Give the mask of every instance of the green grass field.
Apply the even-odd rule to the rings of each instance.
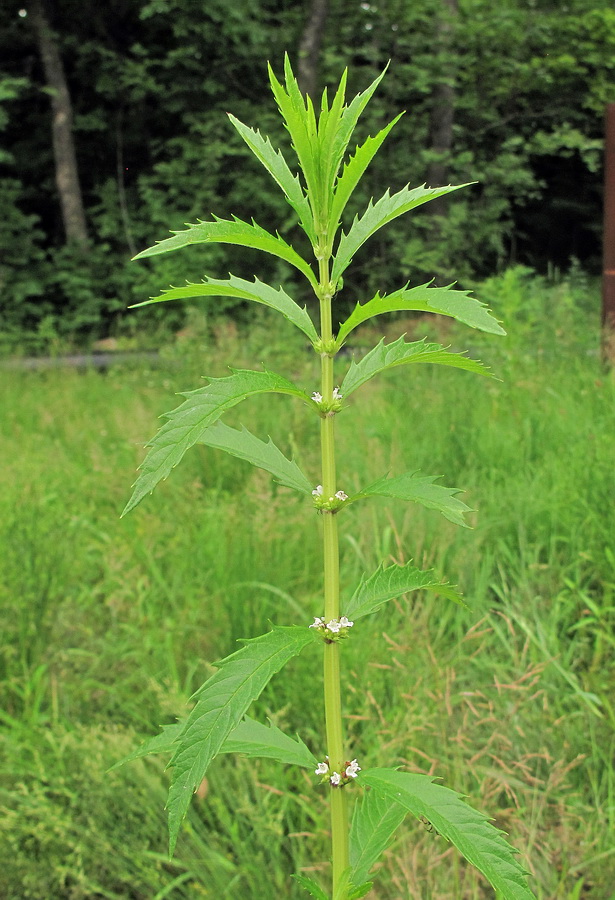
[[[171,478],[126,519],[118,519],[158,415],[178,404],[173,392],[198,388],[200,375],[222,375],[226,365],[268,366],[312,391],[316,386],[315,361],[293,337],[273,350],[266,346],[273,319],[263,315],[250,338],[219,327],[216,342],[198,336],[170,350],[155,369],[120,367],[105,374],[70,371],[3,375],[1,382],[0,563],[0,896],[5,900],[93,900],[97,898],[236,898],[305,897],[288,879],[295,870],[327,877],[326,796],[308,776],[269,762],[220,757],[195,799],[173,861],[166,859],[166,761],[148,759],[107,774],[107,769],[145,738],[186,712],[189,695],[213,672],[210,664],[273,623],[309,622],[321,610],[319,520],[308,502],[273,484],[267,474],[206,447],[194,448]],[[396,370],[360,389],[339,419],[339,485],[350,492],[385,473],[419,469],[465,490],[474,530],[460,529],[422,508],[382,501],[357,504],[340,518],[343,582],[347,593],[383,559],[400,563],[413,559],[461,586],[471,612],[439,598],[413,594],[363,622],[345,646],[347,728],[353,754],[365,765],[397,765],[437,775],[494,818],[520,852],[540,900],[615,899],[615,381],[598,362],[596,319],[575,306],[579,291],[524,282],[522,273],[487,284],[496,313],[514,325],[502,341],[422,321],[415,326],[417,338],[437,327],[455,349],[470,345],[503,381],[430,367]],[[384,859],[372,897],[378,900],[477,900],[493,893],[438,835],[408,819]],[[306,652],[260,697],[256,712],[302,738],[322,758],[321,667],[317,652]],[[240,405],[229,418],[288,449],[317,483],[318,421],[286,397],[272,397]],[[409,322],[389,325],[392,338]]]

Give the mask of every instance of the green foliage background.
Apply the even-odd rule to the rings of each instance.
[[[283,200],[269,192],[266,173],[249,156],[223,114],[228,110],[283,140],[265,77],[265,59],[277,65],[287,49],[293,60],[312,5],[281,0],[210,0],[202,5],[175,0],[65,1],[47,4],[66,70],[74,108],[77,154],[91,240],[87,253],[65,247],[54,182],[49,101],[29,19],[19,14],[21,2],[9,0],[0,8],[0,201],[0,307],[6,342],[21,340],[26,331],[34,344],[69,335],[79,339],[152,327],[157,322],[176,329],[184,313],[175,306],[127,316],[124,309],[168,284],[184,282],[187,257],[158,259],[130,266],[129,257],[176,227],[212,212],[245,216],[259,208],[261,224],[290,222]],[[332,0],[320,58],[320,83],[336,83],[346,64],[352,73],[351,94],[363,89],[390,59],[392,76],[385,80],[366,114],[363,132],[373,134],[400,109],[407,109],[348,210],[349,217],[387,187],[423,183],[431,161],[429,129],[437,85],[445,77],[455,82],[454,143],[446,162],[449,182],[478,181],[478,186],[449,199],[447,215],[435,234],[429,214],[416,216],[411,233],[394,225],[357,260],[348,283],[358,300],[379,287],[438,276],[442,284],[457,278],[465,287],[514,261],[545,271],[551,263],[565,270],[575,257],[590,271],[597,270],[601,216],[601,146],[604,103],[614,100],[615,14],[610,0],[572,0],[565,4],[533,0],[461,0],[448,46],[440,38],[444,4],[440,1],[357,3]],[[193,276],[251,273],[253,259],[245,251],[193,250]],[[295,288],[292,272],[256,257],[260,276]],[[218,300],[214,310],[243,314],[240,303]]]
[[[263,872],[276,894],[298,900],[303,894],[288,876],[327,857],[327,808],[310,776],[272,762],[225,757],[215,762],[189,813],[173,862],[168,861],[165,803],[169,777],[155,757],[106,774],[108,767],[187,709],[187,697],[213,672],[209,664],[238,648],[235,640],[264,632],[270,623],[308,622],[321,608],[320,588],[313,579],[321,554],[310,498],[298,498],[250,465],[205,446],[194,448],[168,484],[161,485],[138,514],[117,520],[144,441],[178,387],[196,382],[205,356],[210,370],[224,376],[229,358],[244,366],[257,356],[309,384],[315,375],[300,338],[271,347],[271,311],[263,310],[249,333],[220,326],[215,344],[192,320],[193,338],[169,351],[158,368],[116,367],[104,376],[92,371],[18,372],[0,382],[0,439],[6,454],[0,482],[0,896],[9,900],[134,900],[237,897],[262,900]],[[483,286],[482,296],[511,323],[509,339],[476,338],[479,355],[507,379],[486,381],[440,367],[396,370],[358,390],[352,423],[340,415],[340,478],[354,491],[387,468],[434,466],[468,489],[463,499],[478,512],[472,533],[425,509],[375,500],[369,515],[347,512],[341,537],[343,581],[350,589],[382,560],[455,573],[471,611],[427,592],[390,603],[387,614],[363,618],[343,651],[349,686],[344,700],[351,745],[373,748],[362,763],[442,776],[513,836],[540,900],[612,900],[615,814],[615,643],[614,478],[612,462],[614,385],[593,354],[599,332],[594,294],[580,275],[554,287],[515,270]],[[487,895],[485,885],[435,833],[409,821],[383,860],[377,900],[470,900]],[[301,736],[314,754],[321,751],[320,677],[309,654],[295,660],[291,678],[274,678],[253,713]],[[314,426],[299,408],[281,418],[285,398],[272,397],[241,410],[247,426],[293,452],[314,442]],[[456,324],[434,320],[417,324],[413,335],[460,340]],[[313,478],[318,464],[316,448],[297,457]],[[413,325],[389,322],[387,339]]]

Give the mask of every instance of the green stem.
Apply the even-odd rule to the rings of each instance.
[[[340,667],[340,647],[338,643],[329,643],[324,646],[324,697],[327,749],[330,771],[342,773],[345,760],[342,717]],[[339,553],[337,516],[328,511],[323,511],[324,576],[324,614],[326,622],[339,618]],[[335,896],[343,874],[349,865],[347,797],[343,788],[331,786],[330,791],[331,834],[332,850],[332,896]],[[334,496],[336,489],[334,415],[330,414],[321,419],[321,453],[323,496],[327,498]],[[329,279],[328,260],[320,260],[320,284],[321,338],[323,343],[330,342],[332,336],[331,297],[327,295]],[[321,393],[324,399],[331,400],[333,391],[333,358],[323,351],[321,357]]]

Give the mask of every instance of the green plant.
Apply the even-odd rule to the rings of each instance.
[[[283,156],[257,131],[230,117],[239,134],[282,189],[313,249],[318,273],[287,241],[255,224],[236,219],[199,222],[138,255],[143,258],[197,243],[227,243],[263,250],[294,266],[307,280],[320,304],[320,334],[310,316],[283,289],[234,277],[173,288],[146,303],[205,296],[232,297],[257,302],[278,311],[307,337],[321,363],[319,390],[307,392],[290,380],[271,371],[233,369],[231,376],[210,379],[206,386],[188,393],[151,442],[124,515],[175,468],[189,448],[200,443],[223,450],[269,472],[280,484],[312,499],[322,521],[324,557],[324,606],[311,624],[278,625],[217,664],[217,671],[194,695],[195,704],[187,720],[168,726],[128,758],[133,759],[160,752],[171,752],[172,777],[168,800],[170,847],[173,851],[192,796],[217,754],[236,752],[312,769],[330,794],[332,881],[330,893],[302,873],[294,877],[314,898],[348,900],[363,897],[371,887],[368,875],[408,812],[454,844],[506,900],[528,900],[533,896],[511,848],[484,816],[465,804],[457,793],[434,782],[434,777],[386,768],[363,769],[344,745],[340,649],[358,620],[379,611],[387,602],[415,590],[427,590],[463,604],[457,589],[409,563],[383,567],[361,580],[353,593],[340,588],[337,516],[356,502],[376,495],[413,501],[438,512],[454,524],[463,525],[468,507],[436,478],[416,472],[381,478],[351,496],[339,488],[336,475],[335,420],[350,395],[378,373],[402,365],[429,363],[490,375],[482,363],[425,340],[408,343],[402,337],[388,345],[382,340],[358,362],[352,361],[339,388],[334,375],[334,360],[352,331],[362,323],[385,312],[412,311],[440,313],[492,334],[505,333],[483,304],[462,291],[425,285],[376,296],[355,308],[334,335],[331,305],[352,258],[375,232],[397,217],[458,187],[406,187],[391,195],[388,191],[337,237],[347,200],[398,118],[362,143],[342,166],[357,121],[385,73],[346,106],[344,75],[330,105],[325,90],[319,114],[301,94],[287,58],[283,85],[270,69],[271,86],[297,156],[305,184],[290,170]],[[318,760],[301,740],[246,716],[248,710],[275,674],[306,648],[323,645],[326,755]],[[273,444],[220,422],[223,414],[250,396],[277,392],[299,399],[320,421],[322,483],[315,488],[299,467]],[[355,802],[352,824],[348,827],[348,799],[355,785],[365,788]]]

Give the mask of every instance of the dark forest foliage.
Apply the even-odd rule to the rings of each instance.
[[[283,200],[270,193],[266,172],[252,161],[223,114],[231,108],[245,123],[260,121],[274,137],[279,126],[265,86],[265,60],[279,68],[285,50],[297,60],[317,4],[287,0],[208,0],[202,4],[180,0],[9,0],[0,7],[0,310],[5,334],[100,336],[141,324],[139,314],[124,315],[127,306],[184,277],[185,262],[171,258],[129,265],[131,255],[169,232],[210,213],[244,216],[259,208],[261,225],[285,221],[284,236],[299,240]],[[349,217],[389,184],[398,190],[409,176],[413,184],[479,182],[447,200],[434,214],[427,209],[415,218],[411,234],[394,226],[358,260],[352,275],[355,300],[384,284],[436,277],[443,284],[457,277],[467,285],[516,261],[543,271],[552,264],[565,269],[575,259],[590,271],[597,268],[600,250],[603,110],[615,97],[615,11],[610,0],[547,2],[543,0],[437,0],[358,2],[331,0],[318,6],[326,14],[320,40],[312,41],[309,63],[319,86],[337,81],[345,65],[351,68],[350,94],[363,89],[390,60],[391,70],[363,122],[363,136],[382,127],[400,107],[407,110],[374,163],[362,195],[357,191]],[[87,226],[83,241],[67,241],[56,177],[58,161],[53,152],[51,92],[34,26],[37,10],[43,10],[63,67],[72,110],[77,167]],[[227,249],[193,250],[193,277],[227,275]],[[301,292],[284,266],[259,261],[261,276]],[[230,270],[243,276],[253,265],[239,249],[231,257]],[[181,309],[159,309],[168,324],[180,323]],[[215,301],[215,310],[228,310],[230,301]]]

